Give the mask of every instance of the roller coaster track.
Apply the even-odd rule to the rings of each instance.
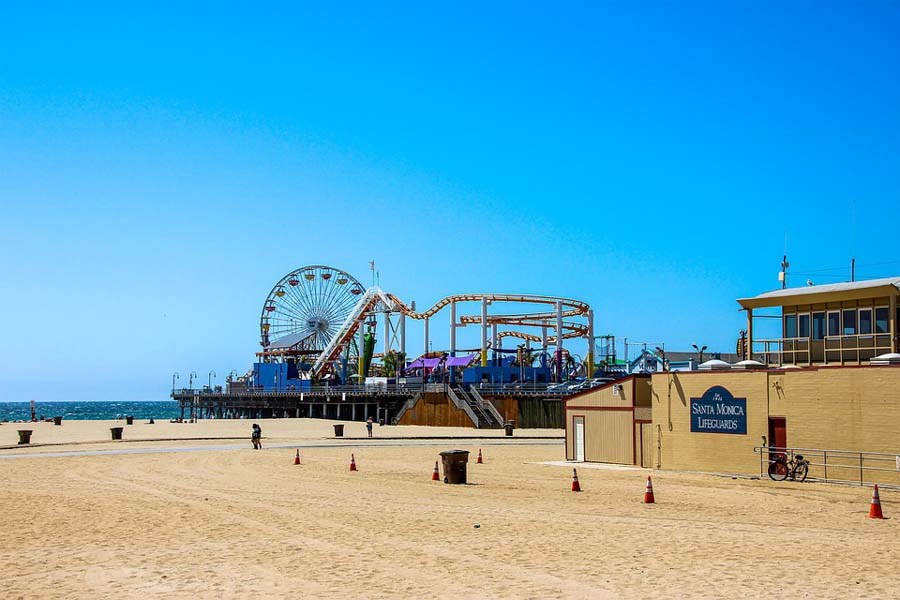
[[[587,303],[569,298],[524,294],[463,294],[447,296],[440,300],[427,310],[422,312],[413,311],[394,295],[388,294],[389,298],[394,302],[398,310],[411,318],[419,320],[429,318],[450,304],[456,302],[480,302],[484,300],[491,302],[526,303],[542,304],[555,306],[558,302],[562,304],[562,317],[583,316],[591,309]],[[510,315],[497,315],[488,317],[488,322],[491,322],[491,318],[501,319],[506,318],[517,318],[533,320],[547,320],[556,319],[557,315],[555,311],[543,313],[525,313]],[[476,322],[480,322],[480,316],[471,316]]]
[[[354,307],[348,317],[317,359],[311,370],[311,375],[315,376],[327,365],[336,359],[358,330],[370,312],[377,311],[399,312],[415,320],[429,319],[452,303],[474,302],[536,304],[554,306],[561,305],[560,315],[555,312],[522,313],[487,316],[486,323],[490,324],[532,327],[547,327],[555,330],[557,317],[576,317],[586,315],[590,309],[588,303],[568,298],[526,294],[458,294],[444,297],[427,310],[419,312],[413,310],[393,294],[387,294],[377,287],[367,289]],[[585,325],[571,321],[562,321],[562,339],[585,337],[588,331]],[[542,341],[539,336],[517,331],[504,331],[497,334],[501,337],[514,337],[534,341]],[[465,315],[460,317],[460,324],[481,324],[481,315]],[[555,337],[550,337],[547,343],[555,343]]]

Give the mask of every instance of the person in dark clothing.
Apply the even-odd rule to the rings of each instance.
[[[366,426],[369,439],[370,438],[372,437],[373,425],[373,417],[369,416],[366,422]]]
[[[261,429],[258,424],[254,423],[252,426],[251,439],[254,449],[261,449]]]

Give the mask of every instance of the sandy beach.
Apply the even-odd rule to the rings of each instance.
[[[262,420],[265,450],[250,450],[248,421],[205,421],[197,424],[139,423],[125,430],[125,439],[166,441],[107,442],[112,422],[65,422],[62,427],[35,423],[35,442],[49,445],[0,450],[3,484],[0,488],[0,573],[7,598],[393,598],[397,597],[476,598],[890,598],[900,596],[897,492],[883,491],[884,522],[866,519],[870,489],[785,483],[653,471],[656,505],[641,504],[647,470],[578,466],[583,493],[571,493],[571,467],[543,463],[563,460],[562,441],[523,437],[561,437],[562,431],[516,431],[515,444],[504,444],[503,432],[415,427],[375,427],[376,440],[334,440],[331,420]],[[469,485],[453,486],[430,480],[440,450],[470,449]],[[491,440],[415,440],[385,447],[386,438],[420,438],[443,435],[496,437]],[[0,424],[0,445],[14,445],[19,424]],[[365,437],[364,424],[346,424],[346,436]],[[479,446],[484,449],[485,465],[473,464]],[[295,466],[293,445],[301,448],[302,465]],[[347,469],[352,451],[360,471]],[[125,449],[161,453],[105,453]]]

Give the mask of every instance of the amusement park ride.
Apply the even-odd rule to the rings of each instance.
[[[459,294],[445,297],[426,310],[420,311],[374,285],[368,289],[346,271],[323,265],[310,265],[291,271],[275,284],[263,304],[260,319],[261,350],[257,354],[257,366],[276,363],[289,365],[290,378],[296,380],[337,380],[345,384],[355,379],[362,384],[371,370],[385,373],[389,355],[400,363],[395,369],[397,376],[419,372],[425,376],[445,368],[451,378],[456,374],[452,366],[480,365],[479,377],[487,370],[533,361],[536,357],[556,382],[576,374],[593,377],[593,313],[587,303],[567,298],[528,294]],[[445,352],[430,352],[429,325],[432,317],[449,308],[449,349]],[[422,321],[424,333],[424,351],[420,358],[410,363],[406,361],[406,319]],[[466,351],[457,347],[457,328],[478,325],[481,335],[480,348]],[[564,340],[580,339],[586,340],[588,351],[583,362],[564,348]],[[376,333],[380,319],[382,323],[383,352],[375,354]],[[516,349],[503,350],[503,340],[510,337],[524,341]],[[475,314],[459,314],[460,305],[476,305]],[[512,307],[508,313],[492,313],[498,305]],[[469,360],[457,359],[457,352],[472,353]],[[381,368],[371,364],[374,358],[382,358]]]

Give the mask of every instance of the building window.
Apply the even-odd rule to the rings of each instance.
[[[812,334],[812,338],[815,340],[823,340],[825,336],[825,312],[815,312],[812,316],[813,327]]]
[[[888,319],[889,311],[888,307],[875,307],[875,333],[889,333],[889,328]]]
[[[840,320],[840,312],[836,311],[832,312],[829,312],[827,321],[828,329],[828,336],[837,336],[841,335]]]
[[[810,331],[810,317],[808,313],[806,314],[800,314],[798,321],[798,337],[803,338],[808,338]]]
[[[844,310],[842,313],[843,331],[843,335],[855,335],[857,332],[857,324],[856,322],[857,312],[854,308],[849,310]]]
[[[860,309],[859,312],[859,334],[872,334],[872,309]]]
[[[783,334],[784,338],[797,338],[797,316],[794,314],[785,314],[784,317],[784,330]]]

